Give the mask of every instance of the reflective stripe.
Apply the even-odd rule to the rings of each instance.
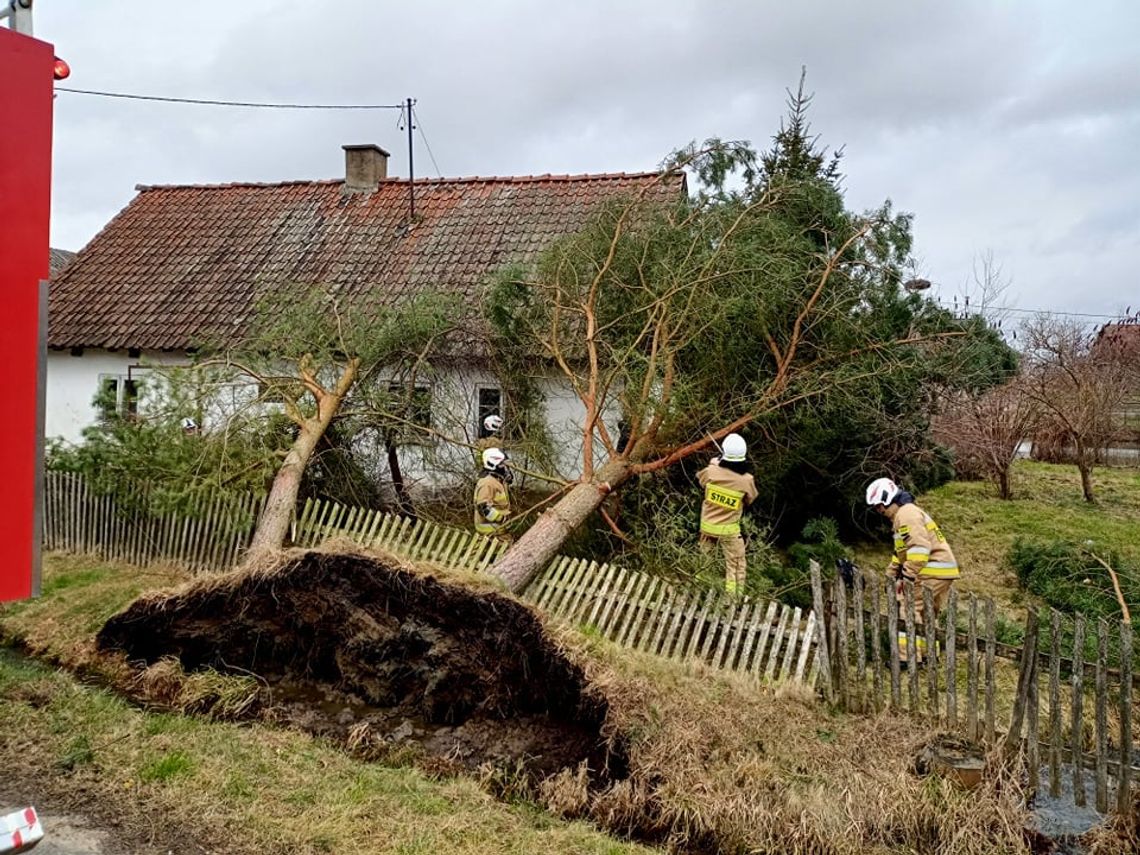
[[[496,522],[502,519],[505,515],[504,511],[495,507],[491,507],[489,511],[485,515],[489,522]]]
[[[911,556],[913,554],[920,554],[929,555],[931,550],[928,547],[920,546],[913,546],[908,549],[908,556]]]
[[[958,578],[960,575],[959,569],[957,565],[944,562],[929,562],[920,572],[921,576],[929,578]]]
[[[712,523],[701,520],[700,529],[703,534],[720,537],[723,536],[736,536],[740,535],[740,522],[724,523]]]
[[[483,523],[476,523],[475,528],[476,532],[480,534],[496,534],[499,530],[499,526]]]
[[[929,554],[930,553],[916,550],[912,550],[907,552],[905,561],[917,564],[927,564],[929,560]]]
[[[741,511],[743,507],[742,499],[745,493],[733,489],[710,483],[706,485],[705,500],[714,505],[733,511]]]

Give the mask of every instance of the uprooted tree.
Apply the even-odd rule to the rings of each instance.
[[[601,208],[585,228],[555,245],[528,268],[507,271],[493,286],[487,313],[500,348],[514,347],[568,384],[582,405],[581,474],[492,569],[517,592],[550,560],[569,534],[602,506],[605,497],[637,475],[661,471],[704,450],[729,433],[756,425],[799,403],[857,388],[860,380],[929,357],[963,331],[925,323],[911,311],[909,328],[884,338],[879,313],[897,306],[902,268],[909,251],[909,217],[892,214],[889,205],[864,216],[845,211],[833,162],[816,150],[794,113],[773,151],[760,160],[746,145],[713,141],[678,152],[661,170],[658,182],[677,188],[672,204],[647,187],[635,197]],[[684,195],[682,174],[695,173],[702,189],[693,199]],[[743,189],[727,189],[733,175]]]
[[[275,291],[259,300],[245,333],[212,352],[205,348],[203,364],[221,368],[229,375],[244,376],[258,388],[257,403],[274,402],[292,425],[293,438],[275,475],[248,553],[250,559],[283,546],[297,500],[303,474],[321,440],[352,394],[367,400],[378,386],[383,389],[383,410],[372,408],[373,418],[401,425],[411,403],[399,394],[410,374],[423,370],[454,325],[455,300],[433,292],[425,292],[397,305],[384,305],[362,299],[340,300],[325,287],[315,285]]]

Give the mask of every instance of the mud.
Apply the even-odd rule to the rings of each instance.
[[[97,637],[104,651],[122,650],[135,665],[146,666],[174,656],[186,672],[209,668],[222,672],[255,674],[265,682],[261,714],[337,740],[363,756],[373,757],[404,749],[445,766],[472,770],[488,763],[538,779],[586,761],[594,787],[627,775],[624,754],[601,734],[607,710],[604,698],[588,689],[581,670],[560,651],[531,610],[505,596],[448,583],[365,556],[309,552],[274,570],[216,577],[175,594],[143,598],[109,620]]]

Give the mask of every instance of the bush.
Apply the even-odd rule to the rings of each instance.
[[[1015,572],[1020,583],[1025,589],[1038,596],[1051,607],[1069,614],[1082,613],[1091,618],[1120,619],[1121,611],[1109,574],[1095,556],[1099,556],[1116,570],[1125,601],[1131,610],[1140,609],[1140,566],[1122,559],[1118,553],[1108,550],[1102,554],[1096,550],[1095,544],[1083,544],[1060,540],[1040,542],[1017,539],[1009,550],[1006,559],[1007,566]]]

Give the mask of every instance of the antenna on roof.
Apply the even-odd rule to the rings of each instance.
[[[410,96],[401,112],[400,122],[406,126],[409,164],[409,213],[408,226],[409,230],[414,225],[415,211],[414,184],[414,166],[413,133],[414,129],[413,106],[416,102]]]

